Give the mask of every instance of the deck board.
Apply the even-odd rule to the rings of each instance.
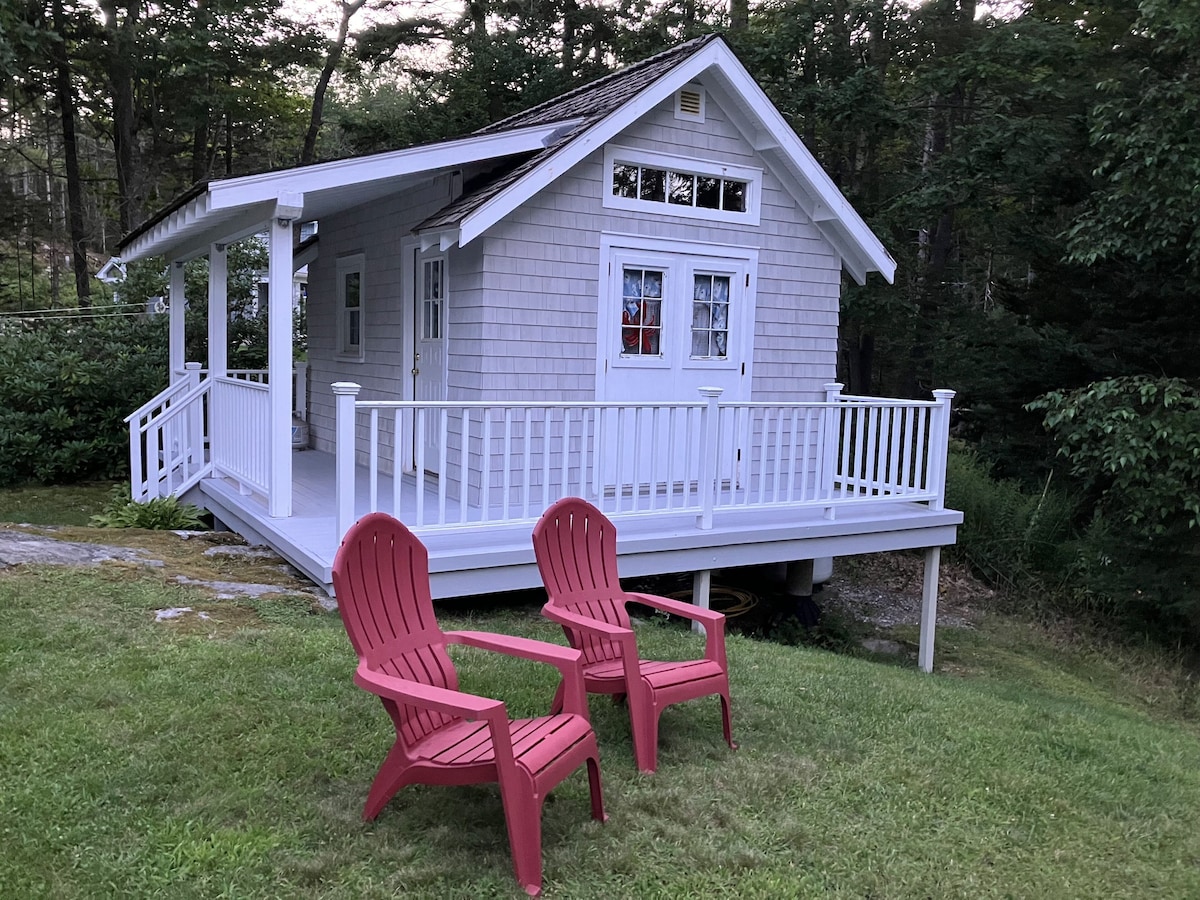
[[[838,509],[836,518],[827,518],[819,508],[717,509],[710,530],[697,528],[695,513],[661,510],[616,517],[621,575],[638,576],[953,544],[963,515],[955,510],[932,510],[922,503],[867,503]],[[332,454],[311,450],[293,453],[293,516],[272,520],[261,497],[240,494],[230,482],[209,478],[200,483],[197,500],[233,528],[265,543],[328,591],[331,587],[331,568],[336,549],[334,461]],[[532,519],[510,524],[463,527],[430,527],[415,529],[429,549],[432,590],[435,598],[492,593],[540,585],[532,550]],[[380,475],[378,489],[379,507],[405,521],[415,520],[417,485],[411,476],[401,477],[400,510],[393,510],[391,476]],[[355,516],[371,510],[366,470],[360,467],[356,481]],[[448,517],[457,520],[463,511],[455,501],[447,499]],[[432,485],[425,490],[425,504],[439,502]],[[467,518],[481,519],[482,510],[468,507]]]

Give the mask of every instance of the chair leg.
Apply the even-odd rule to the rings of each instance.
[[[366,822],[375,819],[390,800],[404,784],[405,770],[400,743],[398,739],[382,764],[371,786],[363,810],[362,817]]]
[[[535,795],[533,784],[518,775],[504,778],[501,787],[506,823],[516,879],[524,890],[531,896],[539,896],[542,886],[541,803]]]
[[[629,703],[635,759],[639,770],[647,775],[656,772],[657,760],[658,727],[659,711],[654,703]]]
[[[598,821],[605,822],[608,818],[604,811],[602,793],[601,779],[599,766],[598,755],[591,755],[586,759],[591,799],[591,813],[593,818]]]
[[[731,708],[730,699],[727,692],[722,692],[719,694],[721,703],[723,731],[725,739],[730,748],[735,750],[739,747],[734,741],[732,737],[731,718]]]

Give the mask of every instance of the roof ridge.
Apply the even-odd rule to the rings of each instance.
[[[663,59],[675,55],[686,56],[715,40],[725,41],[720,32],[710,32],[667,48],[647,58],[637,61],[533,106],[478,129],[475,134],[492,133],[514,127],[522,120],[558,105],[567,105],[570,100],[584,93],[595,92],[612,82],[632,77],[645,69],[662,63]]]

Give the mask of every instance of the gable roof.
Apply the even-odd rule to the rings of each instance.
[[[318,218],[401,190],[413,182],[475,162],[517,158],[517,164],[504,166],[502,174],[455,200],[415,229],[430,242],[465,245],[687,84],[702,84],[840,256],[845,270],[861,284],[871,270],[892,281],[896,264],[720,36],[712,34],[695,38],[461,138],[383,154],[207,183],[195,189],[122,242],[121,251],[125,261],[170,251],[177,258],[206,252],[208,242],[227,242],[250,233],[275,214],[276,207],[294,210],[301,203],[305,219]]]

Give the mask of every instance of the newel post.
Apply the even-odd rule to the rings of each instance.
[[[930,487],[937,495],[930,503],[930,508],[940,510],[944,508],[951,404],[956,392],[948,389],[939,389],[932,392],[939,405],[934,408],[931,428]]]
[[[356,421],[355,400],[361,388],[359,384],[351,382],[338,382],[331,385],[335,398],[335,479],[336,539],[339,543],[354,521],[355,481],[355,427]]]
[[[188,411],[188,420],[186,440],[186,445],[183,449],[190,460],[197,464],[203,464],[203,451],[204,443],[203,426],[204,420],[202,404],[193,402]],[[188,362],[184,364],[186,384],[186,389],[189,394],[200,386],[202,365],[198,362]]]
[[[717,436],[719,421],[718,401],[724,389],[719,387],[699,387],[699,393],[706,399],[706,404],[701,414],[700,481],[698,486],[703,510],[697,521],[697,526],[703,530],[711,530],[717,489],[717,461],[718,455]]]
[[[824,384],[826,406],[823,412],[823,438],[820,451],[819,476],[819,490],[826,499],[833,500],[834,483],[841,415],[844,406],[839,403],[844,384],[835,382]],[[826,518],[835,518],[835,508],[831,505],[825,509]]]

